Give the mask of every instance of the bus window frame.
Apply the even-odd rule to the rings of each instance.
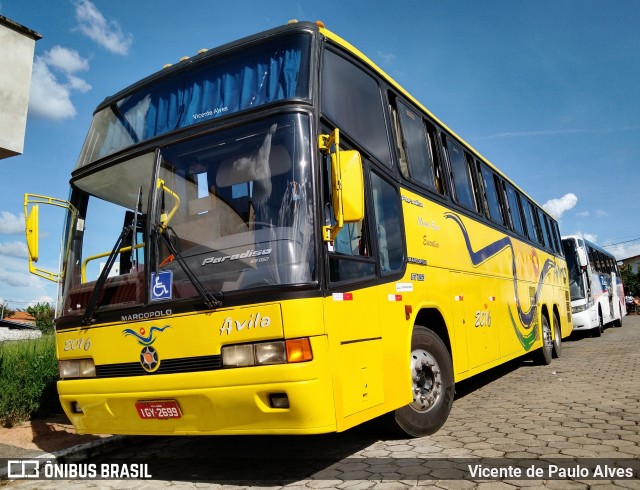
[[[440,166],[436,163],[435,146],[433,141],[433,134],[427,122],[420,111],[400,97],[395,96],[389,105],[396,134],[394,139],[399,153],[405,156],[403,165],[399,156],[399,167],[403,177],[430,192],[441,193],[438,189],[438,183],[437,168]],[[424,140],[424,147],[426,150],[427,167],[425,172],[431,179],[430,183],[416,177],[414,170],[417,166],[417,162],[412,163],[405,133],[405,129],[400,111],[404,110],[411,112],[421,126],[422,133]]]
[[[443,148],[443,152],[446,156],[445,160],[448,166],[447,172],[449,176],[450,191],[454,202],[459,206],[469,212],[479,214],[478,198],[477,191],[477,180],[473,171],[472,166],[469,161],[469,154],[465,146],[449,135],[443,132],[441,135],[441,144]],[[449,147],[449,143],[461,151],[462,162],[464,163],[466,174],[468,178],[469,188],[469,196],[472,200],[471,207],[459,199],[456,183],[456,176],[454,167],[452,161]]]
[[[519,237],[527,239],[526,231],[523,214],[521,196],[515,186],[506,180],[502,180],[502,185],[505,196],[505,201],[508,207],[509,222],[510,228]],[[521,229],[520,230],[516,229],[513,219],[513,208],[512,204],[515,204],[517,208],[516,210]],[[509,199],[509,190],[512,190],[516,203],[511,203]]]
[[[392,139],[393,135],[392,130],[389,126],[390,119],[383,87],[383,80],[365,64],[349,53],[332,43],[325,43],[322,50],[319,71],[320,81],[317,98],[320,118],[329,122],[331,126],[340,128],[341,136],[349,136],[352,141],[360,141],[353,132],[350,123],[345,126],[344,121],[337,120],[334,114],[328,114],[325,108],[325,78],[326,54],[329,53],[341,59],[353,68],[373,81],[377,89],[380,103],[379,115],[382,120],[387,148],[388,161],[384,161],[368,143],[371,139],[361,142],[357,146],[363,157],[366,155],[370,159],[380,163],[384,168],[394,169],[394,149],[395,143]]]

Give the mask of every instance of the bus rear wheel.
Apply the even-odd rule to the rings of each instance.
[[[552,360],[553,346],[554,345],[551,332],[551,327],[548,319],[546,315],[543,315],[541,329],[543,345],[534,354],[536,363],[542,365],[546,365],[550,364]]]
[[[441,338],[431,330],[421,326],[416,325],[413,330],[410,361],[412,385],[413,402],[396,410],[392,415],[396,431],[406,436],[420,437],[432,434],[442,427],[449,415],[455,394],[452,360],[449,352]]]
[[[622,325],[623,318],[622,311],[622,306],[620,303],[619,308],[619,318],[615,320],[614,319],[613,326],[618,328],[623,326]]]
[[[562,341],[561,330],[560,319],[557,313],[554,313],[554,327],[553,350],[553,357],[558,358],[562,355]]]

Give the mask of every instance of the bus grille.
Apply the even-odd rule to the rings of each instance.
[[[151,373],[144,370],[141,364],[137,362],[114,364],[96,365],[96,377],[100,378],[121,377],[168,374],[217,370],[222,368],[222,359],[220,355],[198,357],[170,359],[165,359],[161,360],[159,368],[155,371]]]

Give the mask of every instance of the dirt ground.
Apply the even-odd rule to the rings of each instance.
[[[78,435],[67,417],[63,414],[44,419],[34,420],[17,424],[10,428],[4,428],[0,427],[0,444],[31,450],[37,450],[49,453],[59,451],[77,445],[93,441],[106,436],[84,435]]]

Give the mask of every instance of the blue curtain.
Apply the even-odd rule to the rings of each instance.
[[[265,50],[238,58],[232,58],[224,62],[210,65],[186,73],[178,79],[174,78],[157,84],[120,102],[118,106],[119,112],[127,121],[121,121],[135,141],[143,141],[170,131],[231,113],[249,109],[275,101],[301,96],[306,97],[307,93],[298,93],[298,79],[301,67],[301,48],[274,49],[272,45],[271,54]]]

